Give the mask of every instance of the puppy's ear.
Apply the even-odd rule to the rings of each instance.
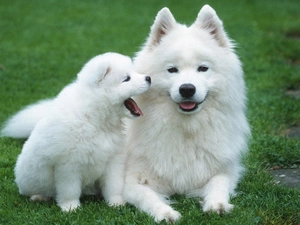
[[[97,78],[95,82],[98,83],[102,81],[111,70],[111,67],[107,67],[104,73],[98,77],[98,80]]]
[[[219,44],[220,46],[225,47],[231,47],[231,43],[223,27],[223,23],[222,22],[217,15],[214,9],[208,5],[204,5],[200,11],[196,20],[192,26],[195,26],[201,29],[207,30]]]
[[[91,85],[93,85],[97,84],[102,81],[105,77],[111,70],[109,61],[104,57],[100,55],[93,58],[85,64],[81,71],[79,72],[77,76],[79,82]]]
[[[168,8],[166,7],[159,11],[155,19],[154,23],[151,28],[150,36],[149,37],[146,45],[151,48],[160,43],[161,40],[163,36],[164,36],[171,30],[175,27],[176,23],[176,22],[172,14]]]

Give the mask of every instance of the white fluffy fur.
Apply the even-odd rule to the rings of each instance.
[[[129,121],[127,152],[125,175],[124,199],[154,217],[156,221],[166,220],[172,222],[176,221],[181,217],[180,213],[172,209],[167,198],[176,193],[185,195],[189,197],[202,197],[203,211],[228,212],[234,207],[229,203],[230,194],[233,194],[244,167],[240,164],[241,156],[247,149],[247,140],[250,134],[249,126],[245,116],[245,86],[241,64],[233,49],[233,45],[227,36],[223,28],[222,22],[210,6],[206,5],[200,10],[196,21],[189,27],[177,23],[168,8],[164,8],[158,13],[147,41],[142,49],[137,55],[134,62],[137,71],[152,76],[152,87],[147,93],[136,97],[143,110],[145,116],[137,120]],[[43,105],[35,105],[22,111],[6,123],[2,135],[16,137],[26,137],[40,119],[48,115],[48,103],[53,101],[46,100]],[[192,100],[201,103],[193,112],[185,112],[179,108],[179,103],[186,100],[179,94],[179,86],[187,83],[192,84],[197,88]],[[84,146],[95,146],[100,142],[103,149],[113,144],[109,140],[118,139],[119,125],[116,121],[114,135],[106,132],[100,133],[107,136],[102,138],[88,138]],[[77,101],[72,102],[66,101],[62,105],[74,103],[74,107],[97,113],[103,116],[102,108],[94,112],[94,102],[100,99],[93,99],[89,106],[81,107],[85,102]],[[60,130],[51,133],[44,133],[46,139],[50,141],[59,141],[65,144],[72,143],[61,136],[57,134]],[[110,173],[115,172],[115,180],[116,184],[121,184],[123,179],[119,169],[112,170],[117,164],[111,162]],[[97,157],[103,160],[103,156],[92,157],[84,154],[80,156],[80,162],[98,163]],[[74,130],[80,131],[91,123],[87,120]],[[24,169],[24,172],[36,179],[35,174],[31,169]],[[205,66],[209,69],[205,72],[197,72],[198,66]],[[85,177],[92,178],[95,171],[86,171]],[[170,67],[177,67],[178,73],[167,72]],[[82,169],[78,160],[71,174],[77,169]],[[65,118],[66,112],[58,112],[54,115]],[[108,119],[112,124],[115,116],[109,115]],[[64,157],[58,157],[57,161],[70,160]],[[123,166],[121,154],[119,158],[119,167]],[[43,155],[33,156],[38,157],[47,155],[47,151],[43,150]],[[46,189],[53,195],[45,180]],[[106,181],[108,187],[112,181]],[[104,116],[98,119],[103,122]],[[109,114],[117,112],[109,110]],[[40,135],[38,131],[32,135]],[[115,146],[120,146],[115,140]],[[120,189],[113,192],[118,194]],[[35,186],[33,181],[30,186]],[[63,185],[63,190],[68,187]],[[25,122],[29,117],[29,123]],[[67,175],[71,173],[61,173]]]
[[[218,213],[228,212],[234,207],[229,202],[230,194],[233,194],[242,172],[243,168],[240,163],[242,153],[247,150],[247,140],[250,133],[249,127],[245,114],[245,88],[241,63],[234,52],[233,47],[224,30],[221,21],[210,6],[205,5],[200,11],[194,24],[189,27],[177,23],[169,10],[165,7],[159,12],[151,29],[150,35],[143,48],[137,55],[134,61],[135,66],[138,72],[150,75],[152,79],[152,87],[148,92],[137,97],[145,114],[143,118],[131,122],[128,132],[127,156],[124,195],[125,200],[154,217],[156,221],[166,220],[172,222],[176,221],[181,217],[180,213],[170,207],[166,198],[176,193],[185,195],[189,197],[203,197],[203,211],[214,211]],[[179,87],[183,84],[192,84],[197,88],[193,98],[185,99],[179,92]],[[179,103],[187,101],[202,102],[193,112],[186,112],[179,108]],[[197,72],[199,66],[209,67],[206,72]],[[168,69],[176,66],[179,72],[169,73]]]
[[[116,53],[107,53],[93,58],[84,66],[74,82],[64,88],[55,99],[43,101],[28,107],[9,120],[4,130],[4,134],[11,134],[15,137],[25,137],[33,129],[18,158],[15,170],[16,182],[19,188],[19,192],[24,195],[30,196],[32,200],[46,200],[51,197],[55,197],[56,201],[63,211],[69,211],[77,208],[80,204],[79,198],[83,194],[95,194],[101,190],[106,201],[112,205],[124,204],[122,195],[123,181],[124,161],[122,153],[124,148],[124,141],[122,117],[131,115],[124,105],[124,101],[130,97],[144,92],[150,87],[150,83],[145,76],[134,72],[130,58]],[[128,82],[124,82],[127,76],[132,77]],[[18,126],[22,132],[15,132]]]
[[[1,131],[1,136],[6,136],[14,138],[27,138],[31,135],[30,134],[39,120],[45,117],[49,112],[49,111],[53,104],[53,99],[45,99],[47,100],[42,100],[32,105],[30,105],[26,107],[17,113],[7,121],[5,125]]]

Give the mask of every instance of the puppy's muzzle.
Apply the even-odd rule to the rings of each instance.
[[[151,83],[151,77],[150,76],[146,76],[145,79],[150,85]]]

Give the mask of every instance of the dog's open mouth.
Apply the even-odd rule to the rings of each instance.
[[[204,100],[200,102],[186,101],[180,102],[179,105],[180,110],[184,112],[192,112],[196,110],[197,108],[198,110],[199,105],[200,105],[205,101],[207,96],[205,96]]]
[[[143,117],[143,114],[141,110],[138,106],[136,102],[131,98],[130,98],[124,101],[125,108],[126,107],[130,112],[133,116],[137,116],[138,117],[142,115]]]
[[[203,100],[199,102],[191,101],[186,100],[178,103],[179,105],[179,110],[183,112],[188,112],[186,113],[190,112],[197,111],[197,110],[201,104],[205,101],[208,95],[207,93]]]
[[[198,108],[198,103],[194,102],[182,102],[178,104],[180,105],[179,106],[182,111],[189,112],[193,111]]]

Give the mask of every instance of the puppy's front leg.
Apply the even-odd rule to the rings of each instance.
[[[63,166],[59,167],[58,165],[55,169],[54,177],[55,179],[56,194],[56,198],[57,204],[61,207],[62,211],[68,212],[73,210],[80,206],[80,201],[79,199],[81,195],[82,190],[81,186],[82,186],[79,174],[74,171],[68,171],[68,169]]]
[[[104,185],[102,189],[102,193],[104,198],[109,205],[113,206],[124,205],[125,203],[123,196],[124,179],[125,159],[126,155],[124,153],[120,152],[116,154],[115,154],[110,161],[109,161],[105,170],[104,177],[103,181]]]

